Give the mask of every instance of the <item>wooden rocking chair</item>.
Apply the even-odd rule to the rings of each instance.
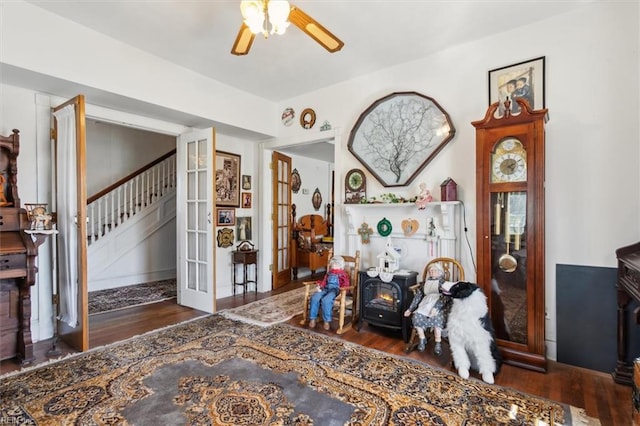
[[[340,292],[334,302],[334,313],[337,309],[338,315],[338,325],[337,334],[342,334],[352,327],[353,324],[357,323],[358,292],[360,261],[360,251],[357,250],[355,256],[347,255],[339,255],[344,259],[345,269],[350,279],[350,286],[345,288],[340,289]],[[303,317],[299,324],[306,325],[308,321],[309,307],[310,298],[317,289],[317,281],[306,281],[302,283],[306,289],[303,304]],[[350,321],[345,324],[345,317],[350,310]],[[333,250],[330,249],[328,259],[330,260],[333,256]]]

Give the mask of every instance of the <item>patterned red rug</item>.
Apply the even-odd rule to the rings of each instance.
[[[261,327],[213,315],[75,356],[50,364],[3,377],[0,383],[0,418],[6,424],[66,425],[71,424],[203,425],[432,425],[531,425],[536,424],[561,425],[580,424],[573,407],[472,379],[465,380],[450,372],[434,368],[420,362],[390,355],[285,324]]]

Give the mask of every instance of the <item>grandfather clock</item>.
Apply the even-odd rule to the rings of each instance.
[[[526,100],[516,99],[521,111],[518,115],[512,115],[508,99],[505,103],[504,116],[495,116],[500,104],[495,103],[489,107],[483,119],[472,123],[476,130],[477,225],[478,281],[487,295],[490,315],[496,334],[498,344],[506,363],[542,372],[546,372],[545,333],[545,202],[544,189],[545,133],[544,126],[548,118],[547,109],[532,110]]]

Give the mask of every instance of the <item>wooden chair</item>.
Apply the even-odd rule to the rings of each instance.
[[[464,280],[464,270],[461,264],[456,259],[445,257],[437,257],[428,262],[423,271],[422,276],[422,280],[417,284],[410,287],[410,289],[415,296],[420,289],[424,284],[427,278],[429,268],[434,264],[439,263],[444,272],[444,276],[445,280],[455,282]],[[416,348],[418,344],[418,336],[415,327],[412,327],[411,335],[409,341],[405,347],[405,352],[408,353]]]
[[[339,255],[344,259],[345,267],[350,279],[350,286],[346,288],[342,288],[339,293],[334,302],[334,313],[337,309],[338,317],[338,325],[337,334],[343,334],[357,322],[358,292],[360,261],[360,251],[357,250],[355,256],[347,255]],[[306,289],[303,304],[303,317],[299,324],[306,325],[308,320],[310,298],[315,291],[317,286],[316,281],[306,281],[302,283]],[[345,324],[345,317],[350,310],[350,321]],[[329,249],[329,261],[333,255],[333,250]]]

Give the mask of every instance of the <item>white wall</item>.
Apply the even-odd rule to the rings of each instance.
[[[329,120],[335,128],[343,128],[342,137],[336,137],[336,148],[344,158],[336,161],[336,204],[341,202],[345,172],[354,167],[364,168],[347,150],[348,133],[361,113],[376,100],[393,92],[416,91],[436,99],[449,114],[457,130],[455,137],[408,188],[392,189],[398,195],[416,195],[419,182],[426,181],[432,193],[439,195],[438,184],[450,175],[458,184],[458,197],[465,202],[469,238],[474,252],[476,246],[475,183],[475,130],[469,122],[483,118],[487,107],[487,74],[489,70],[541,56],[546,56],[546,104],[551,118],[546,128],[546,297],[547,312],[546,335],[550,358],[555,359],[556,320],[555,315],[555,268],[557,264],[616,267],[615,249],[640,240],[640,173],[639,78],[640,13],[638,2],[607,2],[587,5],[581,9],[512,31],[448,49],[420,60],[382,71],[282,102],[280,110],[289,105],[297,110],[313,104],[319,122]],[[368,175],[367,196],[389,192]],[[304,130],[294,127],[282,127],[282,138],[302,138]],[[463,251],[463,265],[472,277],[474,270],[470,252]]]
[[[236,217],[252,217],[252,242],[256,248],[260,248],[261,236],[259,231],[263,226],[257,214],[258,208],[262,195],[259,189],[261,185],[261,177],[258,173],[258,145],[236,138],[219,134],[216,137],[216,150],[228,152],[240,155],[241,175],[250,175],[252,179],[252,189],[244,192],[250,192],[252,196],[252,208],[235,208]],[[228,226],[234,230],[234,244],[226,248],[216,247],[216,298],[223,298],[234,294],[232,283],[233,279],[232,258],[231,252],[237,249],[238,241],[238,229],[234,226]],[[258,280],[262,282],[267,279],[270,284],[270,277],[258,272]],[[251,280],[255,278],[254,267],[250,267],[248,275]],[[258,264],[262,264],[263,251],[258,251]],[[216,239],[218,231],[226,227],[215,227],[214,239]],[[238,275],[237,280],[241,281],[242,272],[238,266]],[[268,289],[259,287],[257,291],[265,291]],[[242,291],[242,287],[237,286],[235,291]],[[252,285],[249,290],[255,291]]]
[[[104,189],[118,180],[132,173],[166,153],[176,148],[176,138],[169,135],[154,133],[138,129],[87,119],[86,124],[87,140],[86,144],[87,178],[87,193],[89,197]]]
[[[326,205],[331,202],[331,189],[330,191],[332,163],[311,159],[297,155],[291,155],[284,153],[292,158],[292,170],[297,169],[301,179],[301,187],[297,194],[292,194],[292,201],[296,206],[297,218],[310,214],[315,214],[326,217]],[[317,210],[313,207],[312,200],[312,195],[317,187],[322,197],[322,206]]]

